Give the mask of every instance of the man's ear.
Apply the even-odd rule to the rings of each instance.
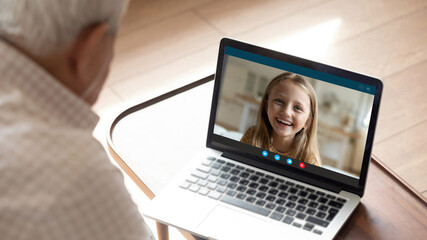
[[[90,68],[92,58],[97,49],[108,31],[108,23],[99,23],[87,27],[83,29],[74,42],[70,50],[70,62],[73,73],[77,79],[84,79],[88,68]]]

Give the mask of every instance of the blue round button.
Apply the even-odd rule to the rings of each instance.
[[[266,157],[268,156],[268,152],[267,151],[263,151],[262,154],[265,158]]]
[[[280,157],[277,153],[274,157],[274,159],[278,161],[279,159],[280,161]]]
[[[287,161],[288,164],[292,164],[292,162],[293,162],[291,158],[288,158]]]

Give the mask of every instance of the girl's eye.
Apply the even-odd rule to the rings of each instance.
[[[296,105],[294,108],[298,111],[302,111],[303,110],[300,106]]]
[[[284,102],[280,99],[276,99],[273,101],[279,104],[283,104]]]

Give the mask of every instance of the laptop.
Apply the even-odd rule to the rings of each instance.
[[[229,38],[223,38],[220,42],[206,145],[196,156],[188,156],[194,160],[152,200],[144,213],[146,217],[187,231],[198,237],[209,239],[333,239],[359,204],[364,192],[382,91],[382,82],[376,78],[293,56]]]

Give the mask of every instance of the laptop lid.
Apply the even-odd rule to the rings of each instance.
[[[363,197],[382,91],[382,82],[378,79],[357,73],[263,48],[235,40],[224,38],[220,43],[213,98],[207,140],[207,147],[222,151],[224,156],[253,166],[336,192],[347,191]],[[277,142],[293,135],[291,143],[286,146]],[[283,146],[290,150],[284,152],[278,151]],[[304,79],[299,81],[291,81],[287,78]],[[307,118],[297,119],[303,113]]]

